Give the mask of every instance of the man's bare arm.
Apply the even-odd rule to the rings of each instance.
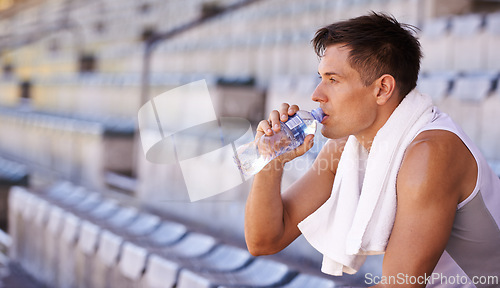
[[[296,225],[323,204],[330,195],[336,169],[345,140],[328,141],[322,149],[310,170],[283,193],[281,193],[281,181],[284,163],[293,159],[303,154],[312,147],[311,136],[307,136],[304,144],[292,153],[274,160],[255,176],[251,191],[247,200],[245,215],[245,237],[249,251],[254,255],[272,254],[281,251],[301,234]],[[280,108],[280,113],[286,113],[288,106]],[[264,122],[261,128],[264,132],[268,128]],[[274,120],[280,117],[275,115]]]
[[[336,169],[342,148],[346,140],[330,140],[324,146],[309,171],[281,194],[281,177],[284,169],[271,168],[256,175],[247,201],[245,217],[245,235],[248,248],[253,255],[263,255],[277,253],[286,247],[301,234],[296,225],[321,206],[330,196]]]
[[[397,185],[397,212],[394,227],[387,247],[383,265],[383,272],[384,276],[422,277],[412,279],[423,279],[424,275],[430,276],[446,246],[450,235],[458,203],[466,198],[474,190],[477,174],[477,165],[472,155],[460,139],[455,135],[446,131],[428,131],[420,134],[409,147],[398,176]],[[398,285],[386,285],[382,287],[425,287],[425,284],[398,283]]]

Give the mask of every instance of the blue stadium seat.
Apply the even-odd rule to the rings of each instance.
[[[421,93],[426,94],[432,97],[434,103],[439,106],[439,105],[450,93],[454,78],[456,77],[456,73],[452,73],[435,73],[423,75],[420,76],[418,81],[417,88]]]
[[[290,283],[278,287],[287,288],[301,288],[305,287],[324,288],[330,288],[339,287],[334,281],[326,278],[307,274],[299,274],[291,280]]]
[[[180,266],[175,262],[164,258],[154,254],[149,257],[147,264],[147,268],[141,281],[141,287],[146,288],[161,288],[174,287],[177,280],[178,271],[180,271]]]
[[[216,239],[210,236],[198,233],[191,232],[182,238],[182,240],[168,246],[163,247],[151,248],[152,253],[155,253],[172,260],[181,261],[184,259],[191,259],[200,257],[208,253],[213,249],[214,249],[217,243]]]
[[[158,229],[157,229],[150,234],[138,240],[143,246],[150,247],[148,246],[158,247],[170,245],[178,241],[186,234],[187,230],[186,226],[175,222],[163,221]]]
[[[121,247],[124,241],[123,238],[107,230],[102,232],[99,238],[99,244],[95,260],[92,266],[92,283],[91,287],[97,287],[95,288],[106,287],[111,287],[112,280],[113,276],[113,270],[116,266],[121,252]]]
[[[101,229],[97,226],[88,221],[84,220],[81,225],[80,232],[80,237],[78,238],[78,242],[75,253],[76,253],[75,266],[76,273],[75,277],[76,287],[92,287],[91,283],[94,259],[96,256],[98,246],[98,242],[100,237]]]
[[[498,129],[498,118],[500,114],[500,90],[497,83],[495,92],[481,103],[481,119],[480,126],[482,130],[478,144],[486,158],[490,163],[495,172],[500,176],[500,136],[500,129]]]
[[[129,225],[123,229],[122,235],[126,237],[138,237],[150,234],[158,228],[161,224],[161,220],[158,216],[147,213],[140,213],[136,219]]]
[[[145,248],[138,246],[129,242],[125,242],[123,246],[121,255],[118,266],[118,271],[113,275],[112,286],[115,287],[137,287],[142,276],[143,272],[146,268],[146,264],[147,260],[148,252]]]
[[[485,27],[487,35],[486,48],[487,51],[486,56],[486,61],[487,63],[486,68],[490,71],[498,71],[500,68],[500,55],[498,52],[498,47],[500,47],[500,13],[496,13],[488,14],[486,17],[486,27]]]
[[[182,270],[179,277],[177,288],[200,288],[223,287],[273,287],[278,285],[287,283],[295,274],[284,264],[277,262],[260,258],[254,261],[243,269],[232,272],[225,273],[199,272],[195,273],[188,270]]]
[[[484,31],[484,16],[479,14],[469,14],[467,15],[452,17],[451,30],[453,44],[450,48],[453,59],[451,68],[461,71],[480,71],[486,69],[486,39]]]
[[[43,238],[45,236],[44,242],[45,244],[43,257],[44,259],[42,275],[44,275],[41,280],[45,283],[56,283],[58,277],[59,265],[58,258],[59,246],[58,246],[61,235],[64,222],[63,223],[66,212],[62,209],[56,206],[51,206],[50,212],[48,221],[47,228],[44,232]]]
[[[438,19],[426,20],[421,28],[420,40],[424,57],[423,57],[421,66],[423,72],[434,71],[444,71],[452,69],[452,60],[450,51],[452,44],[452,39],[450,35],[450,20],[447,18],[436,18]]]
[[[61,236],[58,240],[59,248],[57,255],[58,269],[59,269],[58,273],[57,286],[63,288],[75,287],[76,269],[76,253],[77,243],[80,233],[81,219],[71,213],[67,213],[65,216]]]

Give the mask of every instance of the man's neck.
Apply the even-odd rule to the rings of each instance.
[[[386,103],[385,107],[380,107],[380,109],[376,119],[370,127],[359,133],[355,135],[359,143],[360,143],[369,153],[374,139],[379,130],[383,127],[392,114],[399,104],[399,103]]]

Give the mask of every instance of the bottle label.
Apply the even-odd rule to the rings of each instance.
[[[303,122],[301,118],[297,116],[294,116],[290,118],[289,119],[285,124],[289,128],[292,130],[297,127],[304,123]]]

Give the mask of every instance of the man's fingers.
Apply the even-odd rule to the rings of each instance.
[[[298,106],[297,105],[293,105],[289,107],[287,111],[288,115],[292,116],[293,115],[299,111],[300,110]]]
[[[261,121],[260,121],[258,126],[257,129],[257,133],[256,138],[260,138],[263,134],[270,135],[274,134],[273,133],[271,126],[267,120],[263,120]]]
[[[283,103],[278,110],[273,110],[269,116],[269,120],[263,120],[259,122],[255,139],[258,141],[258,148],[260,153],[273,157],[277,151],[289,144],[290,139],[271,139],[275,136],[278,136],[281,129],[281,122],[286,122],[290,116],[294,115],[300,108],[296,105],[290,105],[287,103]],[[293,151],[288,152],[286,156],[282,157],[286,162],[304,154],[313,146],[313,135],[309,135],[305,139],[304,143]]]
[[[296,157],[301,156],[304,154],[313,147],[314,143],[314,135],[312,134],[308,135],[307,135],[305,139],[303,144],[296,149]]]
[[[279,111],[275,110],[273,110],[270,115],[269,118],[270,121],[272,126],[273,131],[276,132],[280,131],[281,127],[280,119],[280,115]]]
[[[280,119],[282,122],[286,122],[288,119],[288,112],[290,105],[287,103],[282,103],[279,110],[280,115]]]

